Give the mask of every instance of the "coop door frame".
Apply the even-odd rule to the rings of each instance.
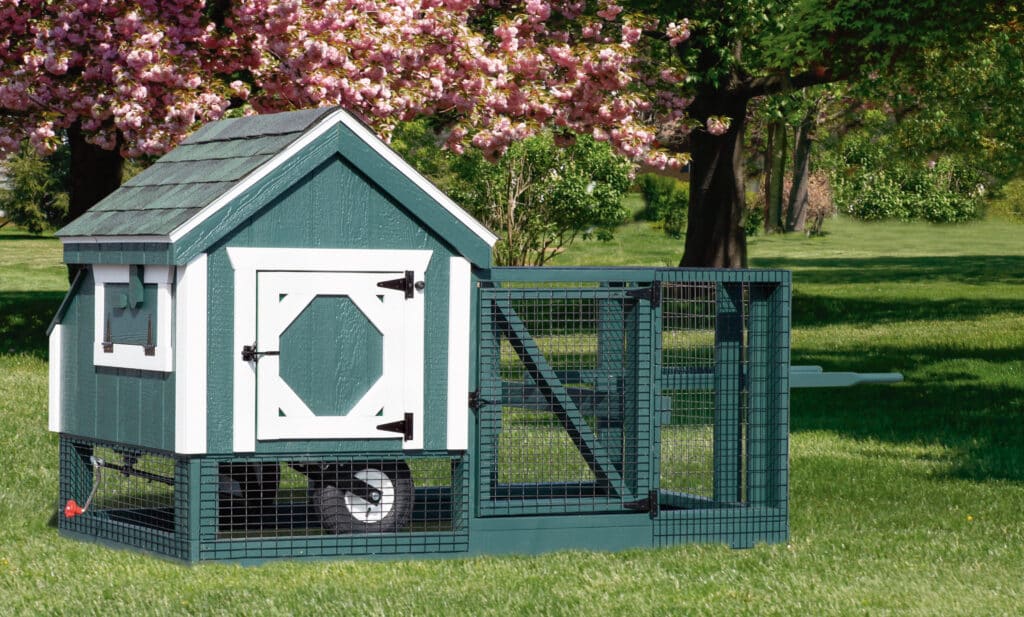
[[[643,509],[653,482],[651,466],[639,463],[649,457],[655,398],[649,381],[653,355],[651,298],[647,295],[651,287],[607,285],[600,287],[535,287],[529,288],[497,287],[481,288],[479,296],[480,337],[478,347],[480,389],[476,398],[480,452],[479,463],[478,510],[482,516],[494,516],[607,512],[634,512]],[[596,303],[599,323],[608,318],[619,320],[631,333],[631,345],[627,349],[619,339],[620,374],[601,366],[600,350],[594,370],[559,370],[545,352],[544,335],[531,332],[528,324],[516,311],[514,302],[564,300]],[[566,482],[509,483],[502,480],[501,464],[531,465],[539,469],[552,461],[526,461],[500,454],[505,409],[524,407],[552,411],[595,478],[593,482]],[[621,433],[628,424],[630,434],[622,436],[622,452],[617,452],[593,430],[591,413],[586,407],[601,398],[601,388],[619,388],[624,406]],[[525,370],[522,384],[502,380],[502,341],[506,341]],[[615,343],[598,324],[598,347]],[[583,388],[569,384],[593,382]]]
[[[384,395],[389,398],[387,419],[375,418],[383,423],[393,416],[412,415],[412,439],[404,439],[395,432],[357,430],[334,417],[312,417],[316,421],[295,423],[299,428],[284,431],[275,418],[269,420],[265,409],[259,413],[260,362],[243,359],[239,350],[258,341],[259,280],[262,273],[295,273],[300,277],[317,278],[317,273],[338,273],[335,284],[347,281],[363,288],[370,275],[385,279],[411,271],[415,281],[423,281],[432,254],[430,250],[320,249],[286,249],[229,247],[227,253],[235,272],[234,323],[234,405],[233,432],[235,452],[255,452],[257,441],[288,439],[402,439],[403,449],[422,449],[423,442],[424,293],[418,291],[406,300],[402,291],[381,288],[378,295],[400,296],[401,304],[389,301],[387,310],[381,302],[381,311],[401,311],[394,318],[403,324],[401,333],[394,327],[383,333],[385,349],[391,341],[401,339],[401,376],[396,385],[394,375],[386,386],[398,390]],[[262,371],[271,370],[278,359],[273,356],[263,356],[270,361]],[[364,307],[371,302],[362,300]]]

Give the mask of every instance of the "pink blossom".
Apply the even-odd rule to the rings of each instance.
[[[603,9],[598,11],[596,14],[606,20],[613,20],[618,14],[622,12],[623,7],[615,4],[609,4]]]
[[[719,136],[725,134],[729,129],[731,121],[729,118],[722,116],[712,116],[707,119],[706,124],[707,132],[715,136]]]

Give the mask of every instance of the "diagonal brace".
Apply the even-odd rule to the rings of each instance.
[[[621,475],[600,445],[597,438],[554,371],[549,365],[524,324],[507,301],[493,300],[497,309],[496,324],[507,338],[539,391],[548,403],[597,479],[609,486],[616,496],[626,501],[634,500],[632,493],[626,486]]]

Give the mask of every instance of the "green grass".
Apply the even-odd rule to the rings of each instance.
[[[751,264],[794,270],[793,363],[823,365],[827,370],[902,371],[907,380],[899,385],[794,391],[792,401],[791,494],[792,541],[738,552],[718,546],[687,546],[616,553],[562,552],[550,555],[397,562],[279,562],[251,568],[214,564],[185,567],[143,555],[60,538],[50,523],[57,491],[56,438],[46,433],[45,326],[66,284],[57,243],[0,232],[0,590],[0,615],[301,614],[417,615],[613,614],[618,615],[1024,615],[1024,276],[1024,226],[994,220],[956,227],[919,224],[862,224],[840,219],[827,222],[825,238],[758,237],[750,244]],[[681,245],[645,223],[630,223],[612,244],[585,241],[572,247],[555,263],[674,265]]]

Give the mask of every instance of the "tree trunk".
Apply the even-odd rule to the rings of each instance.
[[[87,142],[77,123],[67,130],[70,150],[69,197],[69,207],[66,223],[71,222],[116,189],[121,185],[124,160],[118,148],[106,150]]]
[[[747,263],[746,240],[743,228],[743,216],[745,205],[745,194],[743,162],[743,139],[748,98],[723,88],[699,93],[690,106],[691,115],[704,124],[708,117],[721,115],[731,118],[730,128],[725,134],[718,136],[710,135],[703,127],[695,129],[690,135],[690,194],[685,248],[680,267],[743,268]]]
[[[779,119],[769,125],[768,159],[766,167],[765,194],[766,198],[765,221],[765,232],[770,233],[783,231],[782,207],[784,187],[785,164],[787,149],[787,128],[784,119]]]
[[[808,182],[810,173],[809,166],[815,112],[813,108],[804,118],[796,131],[794,150],[794,167],[793,180],[788,203],[786,226],[786,231],[803,231],[806,219],[809,199]]]

